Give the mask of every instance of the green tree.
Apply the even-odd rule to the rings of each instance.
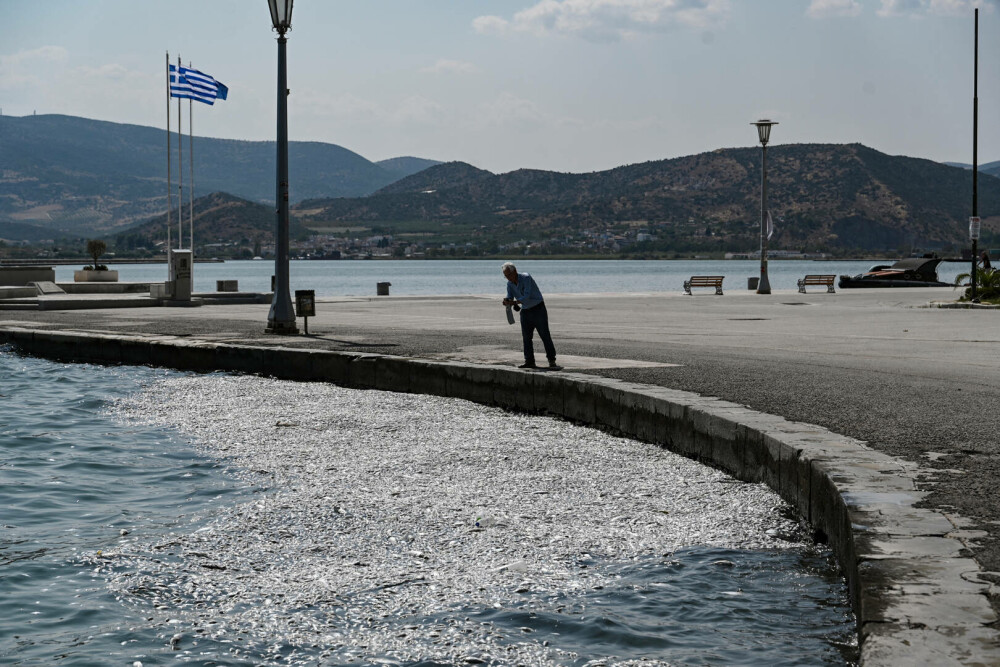
[[[95,270],[100,270],[98,261],[100,256],[105,253],[107,246],[106,242],[102,240],[92,239],[86,241],[86,252],[94,259],[93,263]]]

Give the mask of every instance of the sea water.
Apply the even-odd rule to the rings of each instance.
[[[856,658],[856,638],[845,585],[828,550],[814,545],[783,503],[765,486],[742,483],[657,448],[548,418],[518,415],[453,399],[362,391],[253,377],[63,364],[25,357],[0,347],[0,663],[17,665],[164,665],[519,664],[538,665],[729,664],[847,664]]]
[[[503,294],[505,282],[500,272],[501,261],[490,260],[291,260],[289,270],[290,290],[314,290],[317,297],[375,296],[378,282],[390,282],[390,295],[456,296],[461,295]],[[512,259],[520,270],[533,274],[546,295],[562,293],[642,293],[653,292],[682,293],[683,283],[693,275],[724,275],[724,291],[747,290],[748,278],[759,277],[759,261],[747,260],[551,260],[522,257]],[[269,292],[275,262],[266,260],[246,260],[217,263],[196,263],[194,267],[194,290],[198,292],[216,291],[216,280],[238,279],[240,291]],[[797,280],[808,274],[856,275],[869,269],[873,261],[831,261],[782,260],[769,262],[768,275],[772,289],[797,289]],[[123,282],[163,282],[166,278],[166,266],[162,264],[113,264]],[[959,273],[970,270],[966,263],[941,263],[938,272],[941,281],[950,282]],[[62,265],[55,268],[57,282],[72,282],[74,266]],[[950,288],[941,288],[943,293],[951,294]]]

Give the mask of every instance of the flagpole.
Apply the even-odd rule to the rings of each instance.
[[[167,231],[166,249],[168,272],[168,280],[172,280],[172,265],[170,261],[171,245],[171,220],[172,198],[171,166],[170,111],[170,88],[169,51],[166,54],[166,80],[167,84],[166,93],[167,129],[166,133],[167,137],[167,213],[166,223]]]
[[[182,214],[183,200],[183,171],[182,148],[182,122],[181,115],[182,111],[181,100],[182,99],[178,98],[178,162],[179,174],[178,197],[178,250],[183,249],[183,218]],[[178,78],[180,75],[181,59],[178,55]]]
[[[189,98],[189,151],[190,173],[189,204],[189,240],[192,253],[192,263],[193,261],[194,240],[193,233],[193,206],[194,184],[193,142],[193,100]]]

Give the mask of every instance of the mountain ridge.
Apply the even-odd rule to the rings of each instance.
[[[571,174],[523,169],[496,175],[465,165],[463,169],[472,177],[449,179],[461,163],[445,163],[411,176],[363,198],[338,198],[303,202],[296,212],[307,226],[335,226],[361,222],[384,226],[416,221],[478,223],[488,230],[514,232],[519,228],[556,235],[580,229],[635,222],[663,227],[665,232],[692,235],[709,228],[714,236],[748,245],[759,226],[760,148],[724,148],[696,155],[634,164],[599,172]],[[911,244],[940,245],[962,242],[971,196],[971,175],[965,170],[918,158],[890,156],[860,144],[786,144],[768,148],[769,206],[774,216],[782,218],[776,242],[844,248]],[[980,179],[981,209],[987,211],[1000,210],[1000,179],[983,174]],[[988,230],[1000,224],[999,216],[991,216],[983,223]]]
[[[54,114],[22,117],[0,116],[0,221],[59,227],[83,233],[121,228],[167,210],[167,137],[165,129]],[[294,201],[317,196],[357,196],[370,193],[434,162],[416,158],[391,159],[387,169],[337,144],[290,141],[289,146],[290,195]],[[195,197],[219,190],[252,201],[273,202],[275,191],[275,142],[196,137],[194,144]],[[185,137],[183,152],[184,199],[189,198],[189,144]],[[173,171],[172,197],[177,197],[177,134],[171,133]]]

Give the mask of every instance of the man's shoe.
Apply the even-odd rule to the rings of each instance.
[[[557,363],[555,359],[550,359],[548,363],[548,367],[551,369],[556,369],[561,368]]]
[[[518,366],[518,368],[525,369],[533,369],[537,368],[537,365],[533,362],[525,362],[525,363]]]

